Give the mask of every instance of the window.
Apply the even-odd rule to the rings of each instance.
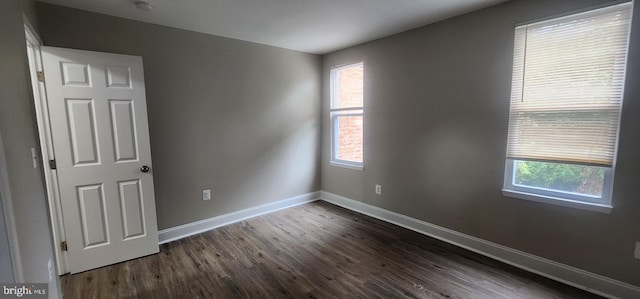
[[[590,11],[516,27],[506,166],[503,193],[508,196],[606,212],[611,209],[611,196],[621,107],[622,103],[632,7],[630,2]]]
[[[351,65],[336,67],[331,70],[330,93],[330,114],[332,130],[331,131],[332,150],[331,155],[331,163],[335,165],[358,169],[362,169],[363,165],[363,119],[364,93],[363,89],[364,81],[364,67],[363,62]]]

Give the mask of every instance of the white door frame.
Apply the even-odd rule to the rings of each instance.
[[[55,155],[52,141],[52,137],[49,118],[48,105],[45,89],[45,83],[38,80],[38,73],[43,71],[40,48],[43,42],[25,17],[24,24],[31,81],[32,85],[41,152],[42,164],[50,217],[50,222],[52,229],[52,235],[58,275],[68,273],[67,252],[62,250],[61,243],[66,240],[63,224],[63,217],[58,187],[58,179],[56,171],[51,169],[49,161],[55,160]]]

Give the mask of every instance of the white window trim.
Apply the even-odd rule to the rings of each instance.
[[[531,187],[514,184],[515,164],[512,159],[507,159],[505,165],[504,187],[501,194],[508,197],[555,205],[580,209],[604,213],[610,213],[613,208],[611,204],[611,200],[613,188],[613,179],[614,167],[606,168],[604,177],[602,197],[596,197],[567,192],[563,192],[544,188]]]
[[[337,154],[336,149],[338,134],[337,129],[338,131],[337,121],[339,117],[346,116],[361,116],[364,122],[364,105],[359,107],[341,108],[333,108],[333,104],[337,97],[336,81],[337,77],[335,74],[339,71],[343,69],[359,66],[364,66],[364,62],[362,61],[356,63],[337,66],[331,69],[330,74],[330,121],[331,132],[330,141],[331,150],[330,165],[350,169],[363,171],[364,167],[364,151],[363,154],[363,162],[355,162],[346,160],[336,159]],[[337,112],[344,112],[341,114],[337,114]]]
[[[570,200],[568,199],[529,193],[503,189],[502,194],[507,197],[519,199],[554,205],[579,209],[609,214],[613,209],[612,205],[604,204],[590,203],[586,202]]]

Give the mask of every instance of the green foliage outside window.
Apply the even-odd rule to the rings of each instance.
[[[601,196],[602,194],[604,175],[604,168],[600,167],[580,165],[530,161],[515,161],[516,165],[515,184],[538,187],[597,196]]]

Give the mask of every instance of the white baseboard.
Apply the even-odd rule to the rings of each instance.
[[[163,244],[197,234],[201,233],[226,225],[280,210],[314,201],[319,199],[320,191],[309,193],[250,208],[210,218],[182,225],[162,230],[158,232],[159,244]]]
[[[640,287],[629,284],[570,266],[517,250],[429,223],[394,212],[327,192],[321,191],[320,198],[325,201],[417,232],[475,252],[536,274],[609,298],[640,298]]]

